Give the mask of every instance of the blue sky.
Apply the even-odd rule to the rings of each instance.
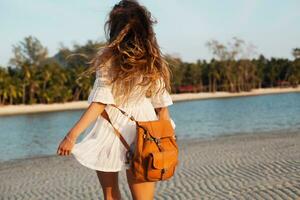
[[[140,0],[140,3],[146,6],[158,21],[155,27],[157,38],[163,52],[181,57],[185,61],[195,61],[199,59],[209,59],[213,56],[204,44],[212,38],[224,43],[230,41],[232,37],[236,36],[257,47],[256,52],[261,53],[268,57],[283,57],[292,59],[291,50],[296,47],[300,47],[300,28],[299,24],[300,18],[300,0],[294,0],[183,0]],[[108,13],[114,4],[119,1],[112,0],[16,0],[0,0],[0,65],[6,66],[12,55],[12,45],[18,43],[25,37],[31,35],[36,37],[48,48],[50,57],[56,53],[61,43],[70,48],[74,43],[83,44],[89,39],[101,41],[105,40],[103,28]]]

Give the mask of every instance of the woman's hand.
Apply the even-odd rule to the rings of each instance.
[[[66,156],[71,154],[71,151],[76,141],[76,139],[70,138],[67,134],[61,142],[57,150],[57,154],[59,155]]]

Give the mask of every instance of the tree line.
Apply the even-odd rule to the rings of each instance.
[[[49,57],[47,48],[43,46],[39,40],[32,36],[27,36],[24,40],[13,46],[13,56],[6,67],[0,66],[0,104],[24,104],[47,103],[77,101],[87,99],[96,76],[78,78],[78,76],[89,67],[88,60],[95,55],[97,49],[106,44],[103,42],[98,42],[89,40],[85,45],[74,45],[71,49],[62,45],[54,57]],[[172,93],[191,92],[210,92],[223,91],[234,92],[249,91],[255,88],[280,87],[297,87],[300,83],[300,49],[296,48],[291,51],[295,60],[291,60],[284,58],[273,58],[268,59],[261,55],[256,58],[248,58],[255,53],[255,47],[252,45],[248,45],[242,40],[234,37],[232,41],[225,45],[215,40],[211,40],[206,44],[214,56],[210,61],[202,60],[198,60],[195,62],[184,62],[180,58],[166,54],[166,58],[170,65],[172,74],[171,84],[172,88]]]

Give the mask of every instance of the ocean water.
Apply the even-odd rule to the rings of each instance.
[[[300,132],[300,93],[286,93],[282,94],[257,96],[216,99],[201,100],[181,102],[177,102],[169,107],[171,116],[176,125],[176,134],[179,140],[183,138],[214,138],[219,136],[239,134],[256,134],[278,132]],[[75,111],[66,111],[8,116],[4,116],[0,117],[0,161],[56,154],[56,150],[61,140],[67,132],[81,116],[84,110],[79,110]],[[86,132],[79,137],[79,141],[84,137]]]

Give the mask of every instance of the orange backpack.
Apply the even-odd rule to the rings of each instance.
[[[136,139],[132,148],[128,144],[121,134],[113,125],[110,120],[106,110],[103,111],[101,115],[111,124],[115,131],[115,133],[120,139],[124,146],[126,147],[127,151],[126,155],[127,161],[130,165],[130,169],[132,172],[135,179],[139,181],[158,181],[165,180],[170,178],[174,175],[178,162],[178,146],[176,140],[175,130],[173,128],[170,120],[164,120],[160,119],[152,121],[136,121],[133,116],[129,116],[126,112],[122,110],[113,104],[108,104],[120,110],[122,114],[123,114],[136,123]]]

